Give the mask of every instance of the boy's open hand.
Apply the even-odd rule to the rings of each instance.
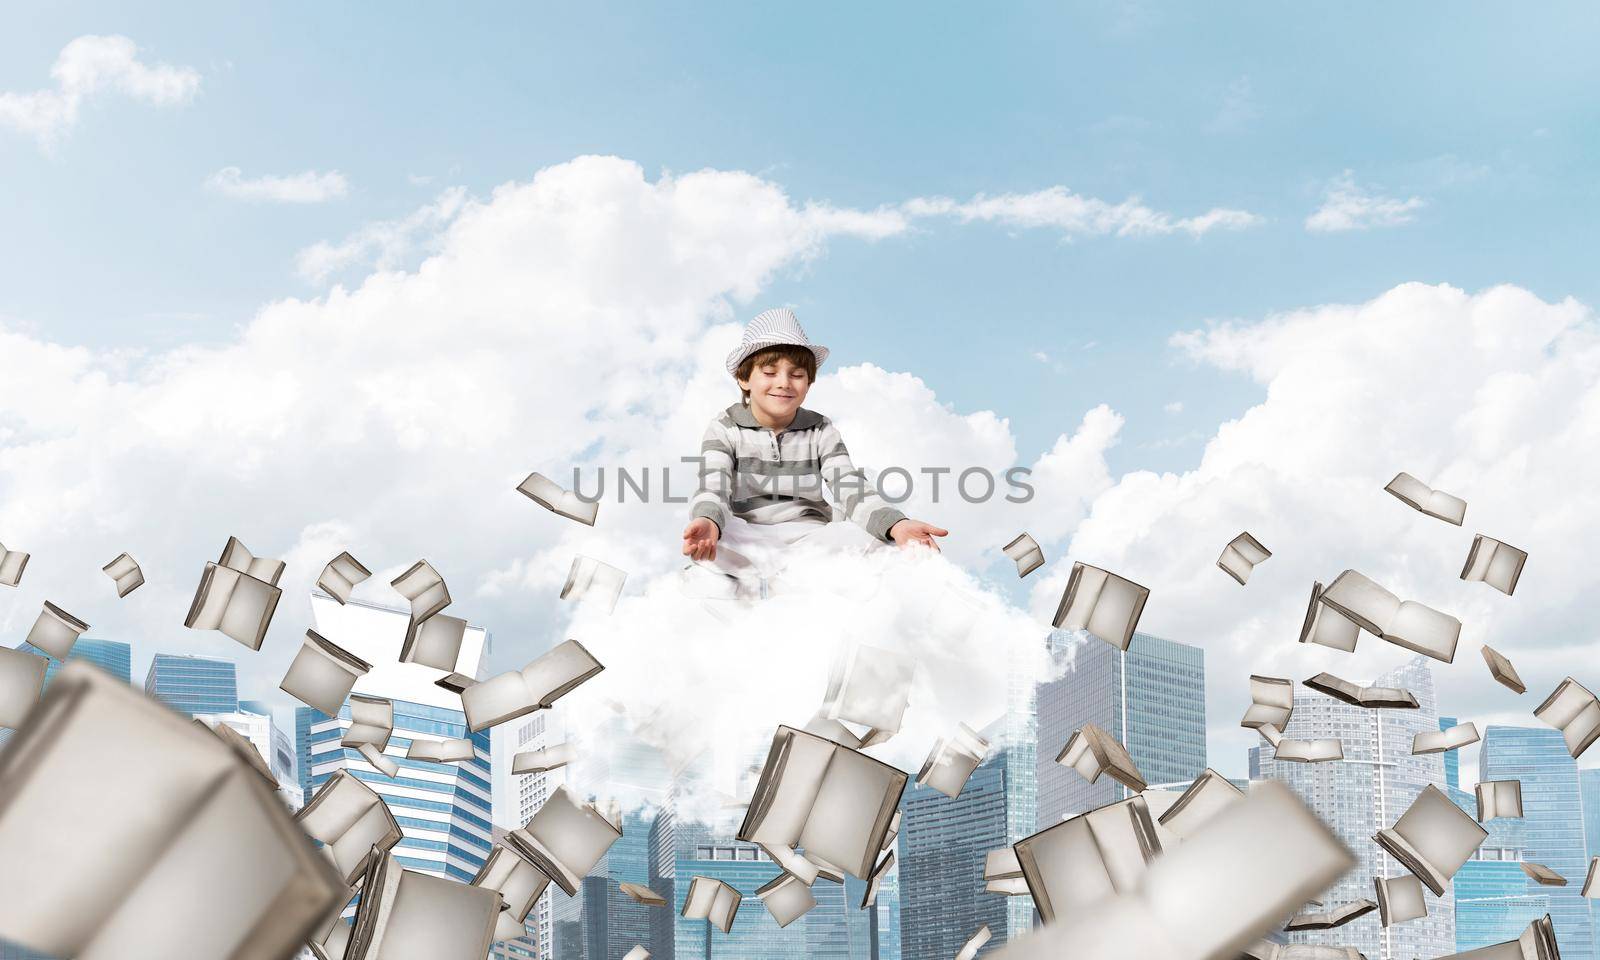
[[[685,529],[683,533],[684,544],[682,553],[694,560],[714,560],[716,555],[716,544],[720,536],[720,531],[715,522],[705,517],[700,517],[693,520]]]
[[[940,551],[937,542],[932,538],[947,536],[949,531],[924,521],[907,518],[896,522],[889,531],[889,535],[899,546],[904,547],[913,542],[921,543],[933,548],[936,552]]]

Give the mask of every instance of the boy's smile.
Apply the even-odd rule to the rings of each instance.
[[[741,387],[749,391],[752,414],[760,424],[774,430],[781,430],[791,422],[802,405],[811,384],[810,378],[804,367],[796,365],[786,358],[781,357],[755,366],[748,381],[739,381]]]

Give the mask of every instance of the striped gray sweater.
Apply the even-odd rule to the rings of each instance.
[[[710,423],[703,438],[699,489],[691,501],[693,518],[707,517],[724,530],[730,514],[751,523],[770,524],[805,518],[831,521],[835,514],[824,495],[824,482],[842,509],[843,516],[879,539],[889,541],[888,530],[906,515],[883,500],[863,471],[854,466],[837,428],[827,417],[801,407],[788,427],[777,433],[760,425],[743,401],[731,405]]]

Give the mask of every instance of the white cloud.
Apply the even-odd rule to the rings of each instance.
[[[1172,401],[1163,405],[1164,412],[1171,414],[1177,414],[1183,412],[1184,406],[1183,401]]]
[[[297,203],[302,204],[319,203],[345,196],[348,189],[347,179],[337,171],[322,173],[312,170],[290,175],[265,175],[246,179],[239,167],[229,166],[219,170],[206,181],[208,188],[233,198],[254,202]]]
[[[1183,233],[1198,237],[1217,229],[1236,230],[1261,224],[1263,218],[1242,209],[1215,208],[1191,217],[1179,217],[1147,207],[1135,197],[1115,204],[1097,198],[1082,196],[1060,185],[1026,194],[979,195],[961,203],[947,197],[920,197],[904,202],[900,208],[913,217],[951,216],[963,223],[982,221],[1026,228],[1054,228],[1069,236],[1144,236]]]
[[[0,92],[0,123],[34,137],[41,147],[49,149],[78,124],[81,106],[90,98],[107,91],[119,93],[135,101],[158,106],[181,104],[190,101],[199,87],[200,75],[195,69],[159,63],[149,65],[137,59],[137,46],[128,37],[85,35],[72,40],[62,49],[50,71],[55,87],[24,93]]]
[[[1600,633],[1590,603],[1600,583],[1588,546],[1600,537],[1600,494],[1587,479],[1600,473],[1600,333],[1592,311],[1574,302],[1546,303],[1518,287],[1498,287],[1472,296],[1451,287],[1405,284],[1367,303],[1311,308],[1249,324],[1225,324],[1176,336],[1173,345],[1197,362],[1249,377],[1263,388],[1264,400],[1217,429],[1194,468],[1178,473],[1131,472],[1098,497],[1072,538],[1070,557],[1119,571],[1152,589],[1142,628],[1205,648],[1212,766],[1238,772],[1254,736],[1238,728],[1251,672],[1300,680],[1324,669],[1364,682],[1411,657],[1407,651],[1365,635],[1355,656],[1295,642],[1312,583],[1327,583],[1344,568],[1356,568],[1401,595],[1444,609],[1465,623],[1454,665],[1434,664],[1442,712],[1466,720],[1512,711],[1534,726],[1531,708],[1565,675],[1600,657]],[[1514,598],[1457,578],[1474,532],[1507,540],[1532,554]],[[1466,524],[1459,529],[1413,512],[1381,489],[1401,469],[1468,500]],[[1224,543],[1246,529],[1274,552],[1241,589],[1213,566]],[[1492,682],[1476,648],[1486,640],[1513,660],[1530,688],[1520,699]],[[1063,557],[1034,588],[1035,616],[1053,609],[1069,568]]]
[[[442,192],[435,199],[403,218],[368,223],[337,243],[318,241],[296,253],[296,272],[308,283],[321,283],[340,271],[356,267],[369,267],[383,271],[395,269],[423,243],[431,242],[437,233],[460,213],[468,199],[466,189],[454,186]]]
[[[1414,221],[1416,212],[1427,204],[1422,198],[1415,196],[1402,200],[1370,193],[1355,182],[1352,170],[1346,170],[1325,189],[1323,204],[1306,219],[1305,228],[1312,232],[1339,232],[1405,225]]]

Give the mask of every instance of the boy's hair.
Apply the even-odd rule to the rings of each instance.
[[[809,381],[815,382],[817,367],[815,354],[806,347],[785,344],[764,348],[741,361],[736,370],[736,380],[748,381],[752,377],[755,367],[781,358],[787,359],[794,365],[806,370]],[[749,404],[749,391],[741,386],[742,401]]]

